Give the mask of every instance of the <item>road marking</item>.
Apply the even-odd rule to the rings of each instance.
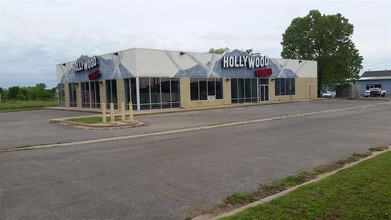
[[[165,131],[148,133],[133,135],[115,137],[105,138],[90,140],[70,142],[64,143],[48,144],[31,146],[21,147],[16,147],[0,150],[0,153],[17,151],[38,149],[42,149],[47,148],[68,146],[89,144],[113,141],[130,139],[162,135],[166,135],[186,132],[202,130],[218,128],[249,124],[285,119],[292,118],[322,114],[349,110],[356,109],[366,108],[380,105],[391,104],[391,102],[384,102],[386,103],[381,103],[359,106],[351,107],[336,109],[326,110],[314,112],[301,113],[289,115],[273,117],[267,118],[255,119],[244,121],[223,123],[219,124],[202,126],[189,128],[180,129]]]

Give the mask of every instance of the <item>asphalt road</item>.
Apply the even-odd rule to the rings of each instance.
[[[140,129],[106,131],[91,131],[46,124],[63,132],[63,136],[82,133],[76,140],[91,132],[89,139],[108,136],[119,136],[139,132],[147,132],[237,121],[244,121],[258,118],[351,107],[356,109],[335,111],[321,114],[233,126],[114,141],[25,151],[19,151],[0,154],[0,212],[3,219],[82,219],[86,218],[101,219],[183,219],[186,215],[186,210],[193,206],[209,207],[222,202],[225,197],[233,193],[256,190],[258,186],[305,170],[343,158],[353,153],[363,153],[371,147],[391,144],[391,105],[375,101],[359,101],[332,100],[325,101],[227,109],[159,115],[141,116],[151,125]],[[47,111],[38,111],[42,114],[47,115]],[[373,105],[363,108],[359,107],[368,104]],[[1,141],[5,138],[1,132]]]

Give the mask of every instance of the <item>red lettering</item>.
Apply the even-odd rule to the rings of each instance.
[[[270,68],[267,69],[257,70],[255,72],[256,77],[270,77],[268,76],[272,75],[272,69]]]
[[[99,71],[100,70],[97,70],[93,72],[88,75],[89,80],[92,80],[97,78],[101,75]]]

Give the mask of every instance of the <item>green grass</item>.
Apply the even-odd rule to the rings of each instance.
[[[234,216],[228,217],[223,219],[391,219],[391,152],[386,152],[371,159],[364,161],[357,165],[347,169],[339,171],[334,175],[317,182],[301,187],[285,196],[272,201],[268,203],[251,208]]]
[[[226,198],[226,202],[230,204],[238,204],[238,203],[242,204],[251,202],[255,201],[255,199],[253,195],[249,193],[236,193],[232,195],[231,195]]]
[[[66,121],[76,122],[78,123],[89,124],[93,124],[102,123],[102,117],[100,116],[95,116],[93,117],[74,118],[68,119]],[[110,121],[110,116],[106,116],[106,122],[109,123]],[[116,119],[117,121],[117,118]]]
[[[102,123],[102,116],[91,116],[93,117],[88,117],[72,118],[65,120],[67,121],[80,123],[85,124],[95,124]],[[117,122],[121,121],[121,117],[119,116],[115,116],[115,121]],[[110,116],[106,116],[106,123],[110,123]]]
[[[388,149],[388,147],[386,146],[378,146],[380,147],[375,147],[368,149],[373,152],[378,151],[382,151]]]
[[[272,183],[261,186],[259,191],[253,193],[257,199],[263,198],[277,193],[287,189],[301,184],[305,182],[315,178],[321,174],[327,173],[340,168],[347,164],[352,162],[357,161],[370,155],[371,151],[363,154],[353,154],[348,157],[326,165],[319,166],[311,170],[304,171],[296,175],[290,176],[286,178],[274,181]]]
[[[290,176],[284,179],[278,180],[270,184],[263,186],[263,189],[267,190],[280,189],[281,191],[286,189],[300,184],[305,182],[306,180],[306,175],[303,173],[301,174],[293,176]]]
[[[2,112],[15,111],[28,110],[32,110],[41,109],[45,107],[54,107],[58,106],[58,104],[57,100],[43,101],[36,101],[30,100],[32,101],[13,101],[1,102],[0,105],[0,111]]]

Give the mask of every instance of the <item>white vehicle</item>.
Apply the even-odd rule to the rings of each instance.
[[[322,93],[321,97],[325,97],[329,98],[336,97],[336,93],[332,91],[326,91]]]
[[[379,88],[370,88],[369,90],[365,91],[364,96],[367,97],[378,97],[382,96],[380,97],[385,97],[386,93],[386,90],[383,90]]]

